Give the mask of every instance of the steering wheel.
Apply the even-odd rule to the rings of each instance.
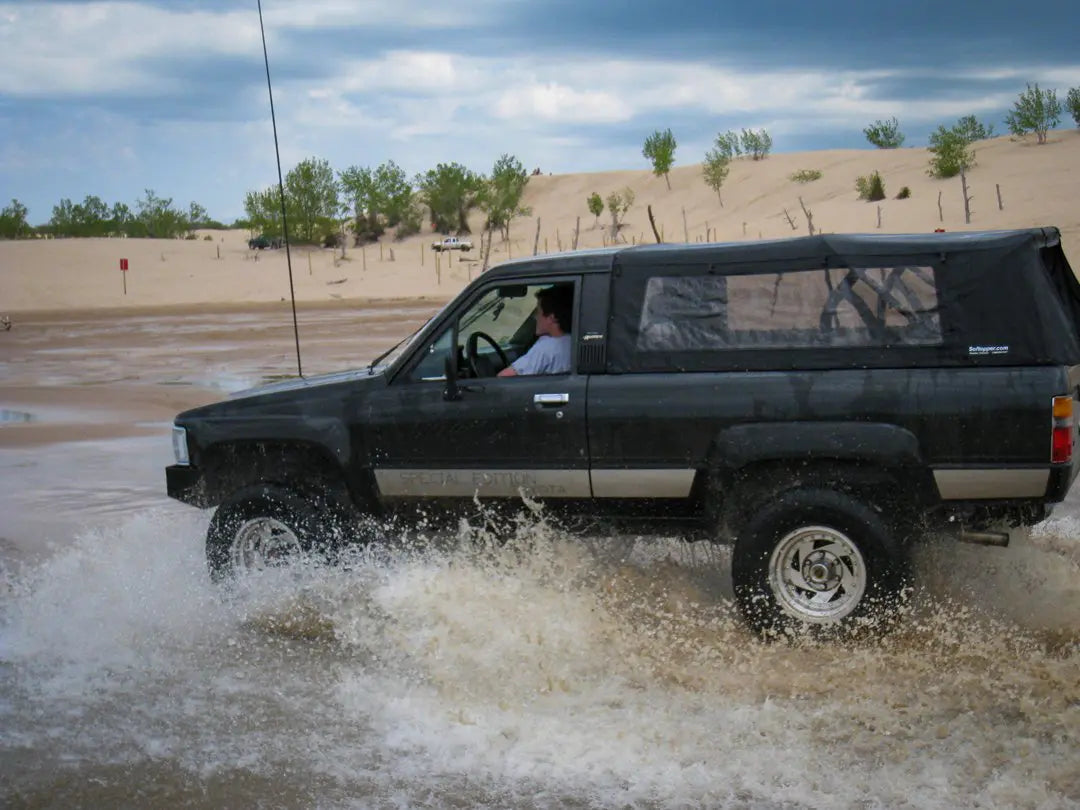
[[[480,373],[482,364],[478,354],[478,341],[483,338],[495,351],[504,369],[511,364],[505,352],[493,338],[484,332],[476,331],[469,335],[466,345],[466,359],[474,377],[487,376]],[[502,369],[497,369],[495,373]],[[484,370],[488,370],[485,366]]]

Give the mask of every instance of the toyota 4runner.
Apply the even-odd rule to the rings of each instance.
[[[732,575],[738,608],[754,628],[852,624],[891,604],[907,586],[906,552],[920,538],[934,531],[989,545],[1006,545],[1011,528],[1037,523],[1063,498],[1075,477],[1076,403],[1080,381],[1080,290],[1054,228],[997,232],[914,235],[831,235],[747,243],[624,247],[529,258],[498,265],[476,280],[381,365],[263,387],[178,415],[173,431],[176,463],[167,470],[168,495],[198,507],[216,507],[205,544],[210,570],[215,579],[361,534],[350,529],[363,519],[458,513],[529,498],[575,523],[732,541]],[[556,284],[572,290],[572,370],[560,375],[497,377],[534,342],[535,293]]]

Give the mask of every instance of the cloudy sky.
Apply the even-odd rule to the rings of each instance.
[[[877,118],[897,117],[910,145],[922,145],[935,127],[972,113],[1004,132],[1003,117],[1027,81],[1065,91],[1080,84],[1080,0],[944,0],[885,3],[868,0],[757,0],[457,0],[264,0],[263,8],[284,170],[307,156],[326,158],[336,170],[394,160],[411,174],[451,160],[485,173],[503,151],[546,173],[648,167],[640,148],[647,133],[670,126],[678,141],[676,164],[698,162],[718,131],[767,127],[777,152],[839,147],[867,147],[861,129]],[[256,0],[141,0],[137,2],[0,2],[0,206],[15,197],[28,206],[31,224],[45,223],[61,197],[79,202],[88,194],[133,205],[147,187],[185,207],[194,199],[225,222],[241,215],[243,195],[277,180]]]

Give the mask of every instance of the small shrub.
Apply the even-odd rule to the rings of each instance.
[[[900,190],[895,199],[907,199],[911,197],[911,192],[909,187],[903,186]]]
[[[862,176],[857,178],[856,183],[856,189],[859,199],[870,201],[877,201],[884,200],[886,196],[883,181],[878,171],[874,171],[868,176]]]
[[[210,234],[205,234],[203,238],[204,241],[213,241],[213,236]]]
[[[790,175],[789,179],[798,183],[808,183],[822,178],[823,172],[817,169],[801,169]]]

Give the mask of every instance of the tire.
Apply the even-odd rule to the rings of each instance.
[[[846,493],[829,489],[801,488],[785,491],[752,514],[736,537],[732,561],[732,578],[737,605],[746,623],[760,633],[849,628],[872,624],[886,630],[905,597],[910,582],[905,558],[880,514]]]
[[[307,554],[327,551],[332,547],[335,523],[339,534],[341,526],[328,511],[320,509],[308,499],[286,489],[266,486],[238,493],[220,505],[211,520],[206,539],[206,556],[211,579],[220,582],[251,571],[288,564]]]

